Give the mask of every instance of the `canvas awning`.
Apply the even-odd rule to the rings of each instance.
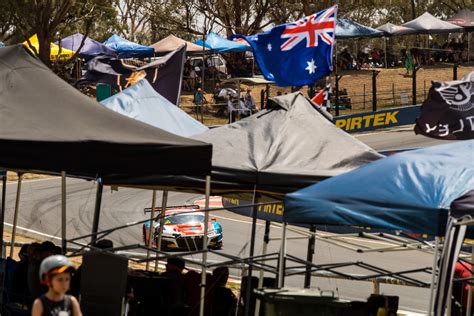
[[[202,48],[203,45],[208,48],[213,50],[213,51],[218,53],[233,52],[240,52],[251,51],[251,47],[247,44],[245,44],[240,41],[239,42],[226,39],[220,36],[213,32],[208,33],[204,42],[203,39],[199,39],[193,43],[197,45]]]
[[[121,37],[115,34],[114,34],[106,40],[103,44],[109,48],[115,50],[118,54],[118,58],[139,58],[150,57],[154,55],[154,49],[150,47],[135,43]]]
[[[142,79],[137,83],[122,91],[100,102],[108,109],[166,131],[180,136],[187,137],[208,131],[207,127],[189,115],[157,92],[146,79]]]
[[[59,54],[59,59],[64,60],[66,60],[72,58],[75,53],[75,52],[66,48],[61,47],[61,48],[57,45],[51,42],[50,47],[50,60],[57,60]],[[29,40],[31,44],[31,46],[35,48],[33,49],[29,46],[28,41],[23,42],[24,45],[34,54],[40,53],[39,52],[39,43],[37,35],[36,34],[29,38]]]
[[[466,31],[474,31],[474,12],[471,10],[467,9],[463,9],[447,20],[447,22],[451,23],[455,25],[463,27]]]
[[[186,44],[186,51],[189,55],[189,53],[203,53],[203,47],[177,37],[173,35],[170,35],[165,38],[149,46],[153,48],[156,53],[165,53],[173,51]],[[210,49],[205,48],[204,51],[208,51]]]
[[[377,30],[384,32],[385,36],[390,36],[405,35],[412,34],[416,33],[416,31],[410,28],[402,26],[399,26],[391,23],[387,23],[378,27],[377,26]]]
[[[99,55],[106,55],[115,57],[117,54],[117,52],[101,43],[90,38],[86,37],[83,45],[79,52],[80,55],[84,57],[89,59]],[[68,49],[72,51],[78,51],[85,35],[78,33],[74,34],[60,40],[59,44],[63,47]]]
[[[411,28],[415,30],[417,34],[425,34],[448,33],[452,33],[463,32],[463,28],[459,26],[444,21],[435,17],[426,11],[425,13],[415,19],[405,23],[400,26]]]
[[[321,182],[299,191],[289,194],[285,198],[285,207],[284,220],[291,223],[303,223],[335,225],[359,226],[435,235],[444,234],[448,215],[451,208],[474,210],[474,201],[472,193],[474,189],[474,140],[456,142],[427,148],[399,153],[366,165],[351,172]],[[469,205],[460,207],[460,199]],[[462,199],[471,191],[470,198]]]
[[[8,46],[0,50],[0,112],[4,114],[0,116],[0,167],[4,169],[56,174],[65,171],[67,175],[89,179],[102,178],[104,184],[119,184],[133,179],[136,185],[141,184],[140,177],[155,175],[205,175],[210,173],[212,146],[202,142],[177,136],[113,112],[107,109],[89,97],[83,94],[57,76],[40,61],[29,54],[22,45]]]
[[[342,39],[355,38],[383,37],[384,33],[383,32],[347,19],[338,19],[336,26],[336,38]]]

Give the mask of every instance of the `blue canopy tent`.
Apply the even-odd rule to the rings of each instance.
[[[101,43],[88,37],[86,37],[83,45],[79,53],[82,56],[86,59],[91,59],[99,55],[106,55],[116,57],[117,52]],[[78,50],[82,42],[84,35],[79,33],[74,34],[62,39],[58,42],[56,44],[60,45],[65,48],[74,51]]]
[[[109,48],[115,50],[118,54],[118,58],[137,58],[152,57],[154,54],[154,48],[138,44],[127,40],[115,34],[106,40],[103,44]]]
[[[347,19],[338,19],[336,26],[336,38],[341,39],[356,38],[379,37],[384,36],[384,32],[368,27]]]
[[[370,226],[369,227],[439,235],[444,234],[449,211],[452,202],[474,189],[474,140],[437,146],[400,153],[371,163],[354,170],[287,195],[285,201],[284,222],[313,223],[333,225]]]
[[[219,53],[232,52],[241,52],[250,51],[251,47],[242,43],[237,42],[226,39],[220,36],[213,32],[212,32],[207,35],[204,45],[207,48],[211,49],[215,52]],[[203,41],[204,40],[200,39],[194,42],[197,45],[203,46]]]
[[[205,132],[209,129],[208,128],[190,116],[157,92],[145,78],[121,92],[101,101],[101,104],[113,111],[169,132],[180,136],[187,137]]]

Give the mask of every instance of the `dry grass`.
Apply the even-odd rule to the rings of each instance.
[[[380,71],[377,77],[377,104],[378,108],[399,106],[401,103],[401,93],[407,93],[409,105],[412,101],[412,77],[405,76],[406,70],[403,68],[394,68],[390,69],[374,69]],[[371,111],[372,107],[372,70],[367,70],[344,72],[342,78],[339,82],[340,90],[346,89],[353,104],[353,110],[342,110],[340,114],[346,114],[364,111]],[[438,80],[445,81],[453,79],[453,66],[449,64],[443,64],[435,66],[420,68],[417,73],[417,103],[421,103],[426,96],[433,80]],[[204,116],[203,121],[205,125],[218,125],[227,123],[227,117],[218,117],[214,114],[217,110],[212,103],[212,94],[206,93],[206,99],[211,100],[210,109]],[[181,97],[181,107],[194,117],[192,105],[193,96],[188,94]],[[241,92],[250,87],[258,107],[260,103],[260,91],[265,86],[251,86],[241,85]],[[474,66],[458,66],[458,78],[460,79],[470,72],[474,70]],[[270,88],[270,96],[276,96],[278,91],[285,93],[289,93],[291,89],[272,86]],[[304,87],[300,90],[306,95],[308,89]],[[335,81],[333,76],[332,80],[334,88]]]

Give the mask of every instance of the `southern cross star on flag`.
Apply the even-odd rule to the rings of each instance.
[[[274,81],[280,86],[299,86],[311,84],[329,74],[332,69],[332,55],[335,38],[335,33],[337,5],[328,9],[321,11],[295,22],[275,26],[267,32],[250,36],[234,35],[234,38],[244,38],[251,46],[256,60],[265,78]]]

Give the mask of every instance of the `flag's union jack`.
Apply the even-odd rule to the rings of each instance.
[[[281,36],[282,39],[289,38],[280,47],[282,51],[290,50],[303,40],[306,40],[306,47],[311,47],[318,46],[319,36],[327,45],[333,45],[335,33],[336,15],[337,6],[333,6],[319,14],[319,17],[315,14],[308,16],[294,23],[287,25]]]

